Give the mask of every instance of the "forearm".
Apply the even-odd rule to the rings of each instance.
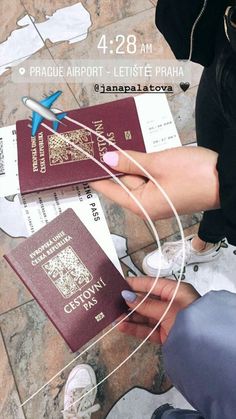
[[[179,215],[191,213],[206,210],[216,209],[220,207],[219,190],[219,182],[217,169],[216,169],[218,154],[210,150],[199,147],[188,147],[164,151],[157,156],[157,179],[173,203]],[[157,204],[157,219],[167,218],[174,215],[161,193]]]
[[[200,147],[180,147],[150,154],[131,151],[127,153],[140,165],[138,166],[120,153],[106,153],[104,156],[104,162],[117,171],[125,173],[127,175],[121,179],[148,213],[153,220],[165,219],[173,216],[173,212],[165,196],[157,186],[160,185],[174,205],[179,214],[186,214],[206,210],[219,208],[220,204],[219,199],[219,188],[218,173],[216,169],[218,154],[213,151]],[[144,216],[140,208],[123,188],[110,180],[103,180],[91,183],[95,190],[104,194],[110,199],[122,206],[129,209],[142,217]],[[147,172],[151,175],[153,179],[147,179]],[[140,167],[146,170],[143,172]],[[156,185],[153,180],[155,178]]]

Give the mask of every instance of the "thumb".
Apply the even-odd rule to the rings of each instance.
[[[148,298],[144,299],[144,295],[140,296],[133,292],[129,290],[123,290],[121,293],[127,304],[132,310],[136,308],[136,313],[138,313],[146,318],[151,318],[156,320],[157,322],[162,317],[167,307],[167,302],[166,302],[148,297]]]
[[[113,169],[121,172],[127,174],[135,174],[145,176],[143,172],[131,159],[135,160],[141,166],[148,171],[151,171],[154,165],[153,160],[154,160],[153,153],[148,154],[140,152],[132,151],[128,151],[124,151],[132,158],[130,159],[125,156],[120,152],[116,151],[108,152],[103,155],[103,159],[105,163]]]

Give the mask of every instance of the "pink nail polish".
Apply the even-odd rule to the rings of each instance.
[[[116,167],[118,165],[119,157],[117,152],[107,152],[103,155],[103,159],[106,164],[112,167]]]

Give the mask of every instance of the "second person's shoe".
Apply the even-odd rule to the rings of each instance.
[[[92,414],[100,409],[100,404],[94,404],[96,399],[97,389],[96,385],[97,383],[95,374],[92,367],[87,364],[80,364],[73,369],[70,373],[65,387],[64,402],[63,419],[90,419]]]
[[[180,271],[182,263],[182,240],[178,241],[172,242],[167,242],[163,245],[162,249],[162,253],[158,249],[152,252],[145,257],[142,264],[143,270],[147,275],[152,277],[156,277],[160,269],[160,277],[164,277],[176,274]],[[185,260],[184,262],[185,266],[192,264],[197,264],[206,262],[210,262],[214,260],[221,255],[221,241],[209,249],[205,251],[197,252],[192,246],[192,240],[196,235],[192,235],[185,238]]]

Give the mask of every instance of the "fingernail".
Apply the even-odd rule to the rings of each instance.
[[[137,296],[134,292],[126,290],[125,290],[121,292],[122,296],[126,301],[130,302],[134,302],[136,300]]]
[[[112,167],[114,167],[118,165],[119,157],[118,153],[116,152],[107,152],[103,155],[103,159],[106,164]]]

